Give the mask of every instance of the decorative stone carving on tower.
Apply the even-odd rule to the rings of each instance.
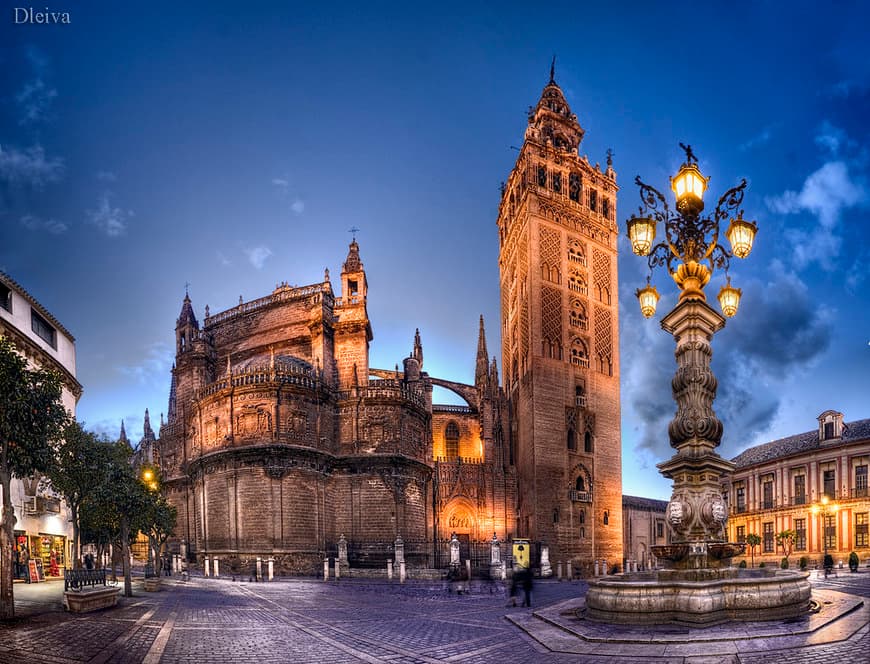
[[[341,271],[342,297],[335,300],[335,357],[340,389],[348,389],[353,385],[354,365],[358,381],[364,384],[368,381],[369,361],[369,345],[373,337],[371,326],[367,311],[367,278],[359,253],[359,246],[355,239],[350,244],[348,254]]]
[[[575,559],[591,571],[594,558],[621,560],[621,442],[620,438],[617,279],[616,175],[610,154],[605,172],[578,153],[585,132],[556,81],[553,68],[537,104],[530,108],[523,146],[504,187],[498,215],[500,280],[502,305],[502,362],[506,391],[511,403],[511,449],[515,449],[518,479],[518,535],[547,543],[552,556]],[[573,420],[565,415],[579,409],[597,422],[595,438],[580,429],[580,410]],[[595,468],[584,492],[577,491],[576,467]],[[580,512],[594,516],[581,525]]]

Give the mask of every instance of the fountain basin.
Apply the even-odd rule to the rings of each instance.
[[[749,621],[783,619],[805,614],[809,609],[811,589],[807,572],[726,568],[722,569],[669,570],[617,575],[591,581],[587,592],[585,619],[621,624],[664,624],[671,623],[704,626],[729,621]]]

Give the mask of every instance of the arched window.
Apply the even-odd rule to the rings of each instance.
[[[581,539],[585,539],[585,527],[581,526],[579,530],[579,536]]]
[[[569,262],[586,266],[586,259],[583,247],[578,241],[574,240],[570,242],[568,250],[568,256]]]
[[[448,460],[456,459],[459,455],[459,437],[460,437],[458,425],[453,420],[447,424],[445,431],[445,453]]]
[[[605,525],[609,525],[609,512],[605,510],[603,517],[603,524]]]
[[[577,476],[575,483],[575,491],[586,491],[585,482],[582,476]]]
[[[579,513],[579,522],[581,525],[586,523],[585,522],[586,511],[585,509],[581,509]]]
[[[576,436],[575,432],[573,428],[569,428],[567,432],[567,448],[570,450],[576,450]]]
[[[589,367],[589,359],[587,347],[581,339],[575,338],[572,343],[571,350],[571,364],[577,366],[587,368]]]
[[[588,329],[588,320],[585,307],[583,305],[579,300],[575,299],[571,301],[571,306],[569,312],[569,325],[584,330]]]
[[[553,522],[554,524],[559,523],[560,516],[559,509],[558,507],[555,507],[553,511]]]
[[[587,294],[588,290],[587,285],[585,279],[582,275],[576,274],[572,274],[569,278],[568,286],[569,290],[583,294]]]
[[[579,202],[581,191],[581,179],[579,174],[573,171],[569,176],[569,199],[575,202]]]
[[[592,437],[591,432],[587,430],[584,435],[584,451],[587,453],[593,453],[593,441]]]

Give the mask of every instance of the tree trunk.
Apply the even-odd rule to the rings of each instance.
[[[129,541],[130,535],[129,519],[125,515],[121,520],[122,565],[124,576],[124,596],[129,597],[133,597],[132,589],[132,585],[130,559],[130,545]]]
[[[80,536],[79,531],[78,505],[70,503],[70,515],[73,527],[73,557],[72,566],[75,570],[81,568]]]
[[[0,472],[0,485],[2,485],[2,520],[0,520],[0,620],[14,618],[13,573],[13,550],[15,517],[11,499],[11,473],[5,470]]]

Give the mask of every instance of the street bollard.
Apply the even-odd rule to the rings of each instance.
[[[502,581],[506,581],[507,576],[506,573],[506,561],[503,559],[501,562],[501,570],[500,576]]]
[[[595,559],[594,564],[594,576],[597,577],[599,576],[599,563],[598,559]]]
[[[393,563],[392,559],[388,559],[387,562],[387,576],[388,580],[392,580],[393,576]]]
[[[465,562],[466,566],[466,577],[470,587],[471,575],[471,560],[467,558]]]
[[[561,561],[557,561],[557,580],[561,582],[563,580],[562,565],[562,561],[560,560]]]
[[[209,578],[210,574],[210,558],[207,556],[205,556],[204,561],[204,576]]]
[[[329,558],[324,558],[323,567],[323,579],[325,582],[329,580],[330,571]]]
[[[338,558],[337,558],[335,559],[334,560],[334,575],[336,580],[339,580],[341,576],[341,568],[340,563]]]
[[[399,567],[400,583],[404,584],[406,579],[406,565],[404,561],[400,561]]]
[[[261,581],[263,577],[262,572],[262,564],[261,557],[257,557],[256,562],[256,581]]]
[[[268,567],[268,580],[272,582],[274,575],[274,558],[271,557],[267,559]]]
[[[213,575],[215,578],[219,577],[219,560],[216,556],[213,559]]]

